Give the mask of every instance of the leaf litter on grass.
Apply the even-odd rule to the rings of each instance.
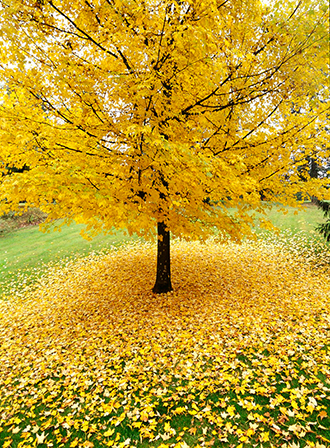
[[[290,254],[283,246],[268,242],[219,245],[209,240],[208,244],[175,242],[172,248],[172,271],[174,292],[157,296],[151,292],[155,273],[155,254],[153,245],[138,243],[102,255],[93,254],[51,270],[34,285],[0,303],[0,445],[11,447],[145,447],[149,446],[182,448],[203,446],[236,447],[330,447],[330,322],[329,303],[330,279],[327,272],[314,269],[312,261]]]

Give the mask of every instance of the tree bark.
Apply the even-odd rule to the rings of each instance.
[[[170,232],[166,229],[166,225],[162,222],[158,222],[157,226],[158,230],[157,260],[157,269],[156,282],[152,290],[155,293],[165,293],[169,292],[173,290],[171,283],[170,260]]]
[[[317,164],[315,159],[312,157],[308,157],[309,165],[310,169],[309,170],[309,174],[311,178],[318,178],[319,176],[319,168]],[[311,196],[311,202],[316,205],[317,205],[317,199],[315,196]]]

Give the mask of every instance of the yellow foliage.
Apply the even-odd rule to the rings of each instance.
[[[294,204],[298,193],[325,197],[327,180],[302,180],[299,170],[310,156],[322,160],[329,157],[326,132],[328,87],[327,77],[328,25],[327,3],[322,0],[304,0],[296,5],[291,2],[277,2],[272,7],[256,0],[207,1],[203,2],[188,0],[180,7],[171,0],[129,1],[40,1],[7,0],[0,3],[0,82],[3,87],[0,96],[0,211],[17,210],[21,201],[40,207],[49,214],[49,220],[60,218],[86,223],[90,234],[126,227],[129,233],[135,232],[149,236],[154,233],[156,222],[164,222],[174,234],[204,239],[217,226],[225,236],[236,240],[249,233],[252,222],[249,209],[263,209],[261,197]],[[29,169],[21,173],[9,171],[12,167]],[[239,207],[239,212],[233,216],[228,207]]]

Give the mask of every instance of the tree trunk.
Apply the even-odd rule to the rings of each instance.
[[[166,229],[166,225],[162,222],[158,222],[157,226],[158,228],[158,234],[157,257],[157,271],[156,282],[154,286],[152,291],[155,293],[165,293],[169,292],[173,290],[171,283],[170,262],[170,232]]]
[[[318,178],[319,176],[319,169],[318,165],[316,161],[313,157],[309,157],[309,168],[310,166],[309,173],[311,178]]]
[[[309,173],[311,178],[318,178],[319,176],[319,168],[314,158],[312,157],[310,157],[308,158],[309,162],[309,168],[310,166]],[[316,205],[317,205],[317,199],[315,196],[311,196],[311,202]]]

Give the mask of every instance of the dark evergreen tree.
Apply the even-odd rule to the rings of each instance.
[[[316,205],[323,211],[324,217],[325,219],[326,217],[326,222],[319,224],[316,228],[316,229],[329,243],[330,239],[330,202],[324,201],[316,200]]]

